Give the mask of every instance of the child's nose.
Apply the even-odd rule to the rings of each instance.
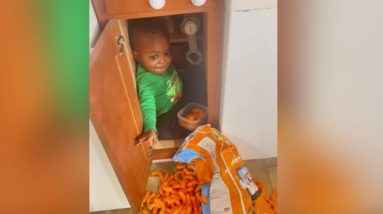
[[[159,59],[159,63],[163,64],[164,62],[165,64],[166,60],[164,57],[160,57]]]

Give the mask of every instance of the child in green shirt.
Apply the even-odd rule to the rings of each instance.
[[[157,130],[159,115],[166,120],[165,125],[170,123],[174,124],[164,128],[168,128],[172,132],[177,132],[176,128],[180,129],[176,121],[176,113],[180,108],[174,108],[178,102],[182,95],[182,82],[172,64],[172,57],[170,53],[170,49],[169,36],[165,27],[160,21],[152,19],[146,19],[133,22],[130,26],[131,34],[130,38],[134,57],[137,62],[136,77],[139,99],[143,115],[144,129],[142,134],[136,139],[137,143],[147,142],[152,143],[152,147],[158,141],[158,137],[163,135]],[[166,138],[173,138],[178,136],[163,136]],[[165,116],[171,113],[171,115]]]

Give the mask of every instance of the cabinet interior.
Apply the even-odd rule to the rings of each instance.
[[[187,103],[194,102],[207,106],[207,92],[206,69],[205,38],[204,13],[193,13],[189,14],[184,14],[168,16],[160,16],[155,18],[162,19],[168,28],[174,30],[169,30],[171,47],[171,52],[173,59],[173,64],[178,72],[179,75],[183,82],[183,98]],[[185,17],[189,17],[193,16],[199,23],[197,31],[195,35],[199,52],[202,54],[202,63],[195,65],[189,63],[186,59],[186,54],[189,49],[189,43],[188,36],[182,32],[181,27],[183,21]],[[127,20],[129,29],[129,22],[136,19]]]

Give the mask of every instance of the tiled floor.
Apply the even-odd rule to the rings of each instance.
[[[277,158],[268,158],[270,159],[265,159],[249,160],[245,161],[246,165],[248,168],[252,176],[262,181],[266,187],[268,196],[271,192],[271,191],[277,188]],[[156,163],[152,165],[152,170],[156,169],[160,169],[167,172],[173,172],[175,169],[175,164],[172,162],[159,162],[161,163]],[[131,209],[120,209],[118,210],[112,210],[96,212],[92,212],[91,214],[132,214],[136,212]],[[153,189],[158,181],[154,178],[150,178],[148,182],[148,189]]]

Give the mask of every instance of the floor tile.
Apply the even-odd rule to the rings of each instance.
[[[265,158],[267,159],[262,159],[264,160],[267,167],[276,167],[277,165],[277,158]]]
[[[272,186],[273,189],[277,189],[277,167],[268,167],[268,172],[269,176]]]
[[[248,168],[251,175],[255,178],[260,180],[264,185],[266,189],[266,191],[267,197],[272,192],[273,188],[273,186],[270,179],[269,174],[268,168],[265,163],[263,159],[259,159],[255,160],[249,160],[245,161],[245,163]]]
[[[134,210],[130,208],[126,208],[128,209],[124,209],[110,210],[104,211],[94,212],[89,213],[91,214],[134,214],[138,213]]]

